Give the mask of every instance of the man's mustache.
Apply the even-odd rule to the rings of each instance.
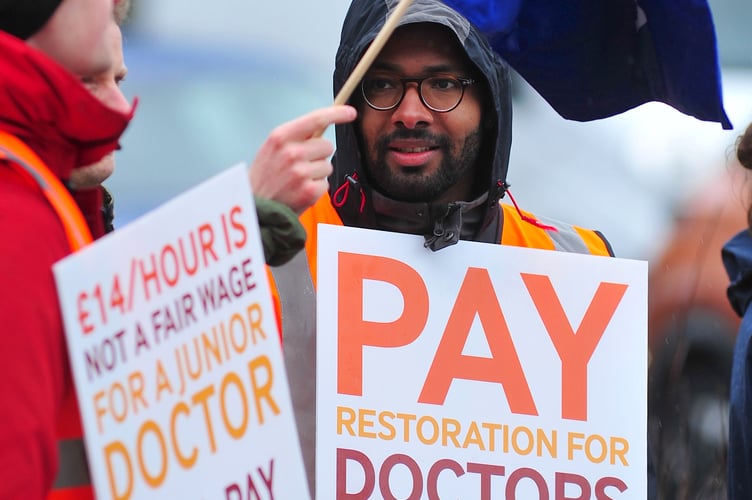
[[[436,144],[440,149],[449,150],[450,141],[446,136],[434,134],[426,130],[416,129],[399,129],[383,137],[377,143],[377,151],[383,155],[388,149],[388,144],[396,140],[418,140]]]

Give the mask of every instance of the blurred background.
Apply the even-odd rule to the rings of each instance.
[[[745,225],[749,186],[733,157],[734,142],[752,119],[752,41],[748,28],[752,15],[751,0],[710,0],[717,32],[722,69],[725,108],[735,128],[731,131],[684,115],[663,104],[651,103],[609,119],[585,123],[562,120],[520,77],[515,80],[513,146],[508,180],[519,206],[532,212],[603,231],[619,257],[650,261],[650,351],[649,424],[663,498],[724,498],[728,378],[731,352],[738,322],[725,300],[726,277],[720,262],[720,246]],[[127,96],[140,98],[139,110],[124,137],[115,175],[107,183],[116,198],[116,226],[121,226],[234,163],[249,162],[272,128],[307,111],[331,103],[333,61],[348,0],[299,1],[197,0],[137,0],[125,29],[125,59],[130,72],[122,86]]]

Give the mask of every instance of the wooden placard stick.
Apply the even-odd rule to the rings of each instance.
[[[413,0],[400,0],[382,28],[364,54],[338,93],[334,100],[334,105],[346,104],[367,71],[384,46],[411,4]],[[325,132],[325,128],[316,135],[319,137]]]

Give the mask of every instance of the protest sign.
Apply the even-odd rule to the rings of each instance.
[[[423,237],[321,225],[318,232],[317,451],[317,498],[362,500],[374,498],[427,499],[644,499],[646,495],[647,447],[647,262],[468,242],[433,252],[423,247]]]
[[[92,480],[99,499],[236,499],[309,498],[296,431],[255,211],[245,167],[238,165],[171,201],[146,216],[58,263],[54,269],[66,330],[70,360],[76,386]]]

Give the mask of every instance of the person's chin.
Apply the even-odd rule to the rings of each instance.
[[[110,157],[106,157],[98,163],[74,169],[69,180],[70,186],[74,189],[90,189],[98,186],[113,174],[114,170],[114,162]]]

